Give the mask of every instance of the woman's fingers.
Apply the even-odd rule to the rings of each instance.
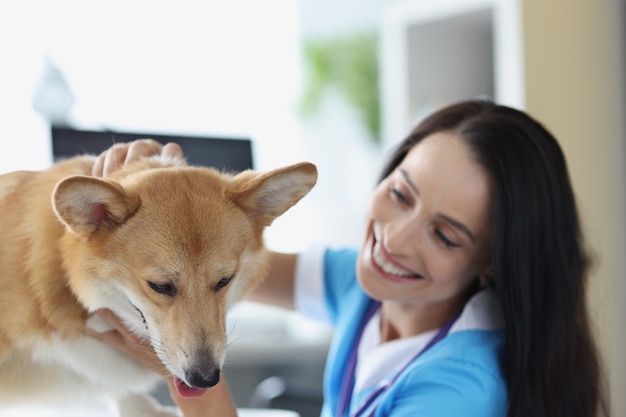
[[[124,164],[138,160],[143,157],[147,157],[161,154],[163,148],[162,144],[154,140],[150,139],[141,139],[129,143],[128,150],[124,160]],[[113,171],[108,171],[105,166],[105,175]],[[111,168],[117,168],[112,166]]]
[[[127,154],[129,145],[126,143],[116,143],[98,156],[92,168],[92,175],[94,176],[103,177],[114,170],[114,168],[122,165],[123,164]]]
[[[130,332],[123,324],[119,318],[111,311],[107,309],[102,309],[97,312],[98,315],[114,329],[100,333],[88,328],[85,328],[85,333],[92,337],[102,341],[128,353],[133,350],[133,344],[144,344],[144,341]]]
[[[106,322],[116,331],[123,335],[125,339],[130,339],[128,338],[134,337],[131,332],[127,329],[119,317],[109,309],[102,309],[98,311],[98,315]]]
[[[183,158],[184,156],[183,150],[179,144],[174,142],[170,142],[165,145],[164,146],[161,152],[162,156],[170,157]]]
[[[169,375],[169,373],[156,354],[153,348],[147,340],[134,334],[127,329],[119,318],[111,311],[107,309],[102,309],[96,313],[114,329],[103,332],[97,332],[88,328],[84,329],[85,334],[109,345],[123,352],[139,361],[149,368],[162,375]]]
[[[143,157],[149,157],[155,155],[160,155],[168,157],[177,157],[182,158],[184,155],[181,147],[177,143],[171,142],[164,145],[152,139],[141,139],[126,143],[116,143],[97,157],[93,166],[92,171],[92,176],[106,177],[124,165],[142,158]]]

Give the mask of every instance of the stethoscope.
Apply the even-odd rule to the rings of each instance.
[[[450,329],[461,313],[459,313],[445,324],[433,337],[425,347],[416,354],[391,378],[387,378],[378,383],[369,395],[360,402],[355,411],[350,414],[350,417],[372,417],[377,407],[378,406],[372,406],[375,402],[399,377],[417,358],[442,339],[449,333]],[[354,382],[358,348],[365,326],[380,308],[380,302],[373,302],[368,309],[359,327],[356,340],[351,349],[347,364],[346,371],[341,384],[339,401],[336,413],[336,417],[343,417],[349,408]]]

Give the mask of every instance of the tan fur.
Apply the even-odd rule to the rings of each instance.
[[[183,380],[190,372],[209,373],[222,366],[226,344],[225,316],[229,307],[264,276],[267,266],[267,252],[264,246],[263,231],[276,218],[307,194],[314,185],[317,176],[314,164],[302,163],[264,173],[249,171],[234,176],[206,168],[184,166],[181,161],[142,160],[105,179],[89,177],[93,161],[92,157],[78,157],[61,162],[42,172],[16,172],[0,176],[0,286],[0,406],[39,400],[77,401],[78,392],[86,398],[94,392],[107,392],[115,398],[122,398],[138,387],[145,390],[155,381],[154,375],[111,348],[83,335],[82,330],[91,312],[101,308],[109,308],[119,315],[130,329],[148,339],[170,372]],[[120,415],[168,415],[134,405],[121,407]]]

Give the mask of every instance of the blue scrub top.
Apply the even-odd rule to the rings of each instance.
[[[408,365],[390,387],[375,400],[375,416],[400,417],[455,417],[467,415],[474,417],[506,417],[507,393],[500,360],[503,347],[504,337],[501,309],[492,289],[487,288],[480,291],[469,300],[459,318],[454,324],[447,336]],[[334,329],[325,369],[323,417],[335,417],[340,398],[341,386],[352,349],[358,349],[359,333],[366,311],[373,301],[363,291],[356,280],[356,262],[358,253],[356,249],[329,249],[317,246],[299,255],[296,270],[295,302],[298,310],[308,317],[331,324]],[[389,371],[385,377],[391,379],[412,355],[400,357],[387,356],[379,359],[380,363],[368,364]],[[357,387],[350,400],[350,412],[354,411],[361,402],[376,387],[373,381],[369,385]]]

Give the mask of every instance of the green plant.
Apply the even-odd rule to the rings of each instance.
[[[350,105],[354,108],[365,125],[373,141],[379,144],[380,136],[379,70],[378,65],[378,39],[376,33],[366,32],[356,32],[327,39],[305,39],[303,43],[303,52],[306,64],[307,75],[305,79],[305,87],[299,104],[300,114],[304,117],[311,117],[319,111],[324,93],[328,88],[335,88],[344,95]]]

